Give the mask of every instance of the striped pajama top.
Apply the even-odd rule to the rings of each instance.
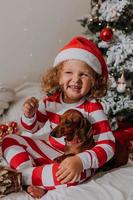
[[[113,157],[115,148],[115,139],[111,130],[107,117],[104,113],[102,106],[98,101],[94,100],[90,100],[90,102],[86,97],[82,98],[79,102],[68,104],[63,102],[61,93],[57,92],[50,96],[46,96],[45,99],[41,100],[40,99],[38,111],[36,113],[32,118],[26,118],[23,114],[21,118],[21,123],[24,129],[34,134],[36,134],[41,130],[42,130],[44,135],[48,135],[49,143],[56,148],[60,150],[62,150],[64,146],[64,138],[54,138],[49,135],[51,130],[56,127],[59,123],[59,119],[62,114],[66,111],[70,109],[75,109],[81,112],[85,118],[86,117],[89,120],[92,125],[94,139],[96,144],[92,149],[79,153],[78,156],[80,157],[83,164],[83,168],[85,169],[94,168],[98,168],[101,166]]]

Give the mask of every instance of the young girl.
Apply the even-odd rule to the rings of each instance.
[[[115,140],[110,128],[107,118],[104,113],[101,105],[98,101],[98,98],[103,96],[106,92],[107,86],[108,72],[106,64],[100,51],[94,43],[83,37],[79,36],[72,39],[58,54],[55,59],[53,67],[43,78],[43,89],[50,94],[43,99],[44,100],[39,101],[34,97],[30,98],[24,103],[23,110],[24,113],[21,119],[21,123],[24,128],[33,134],[33,137],[20,136],[16,135],[10,135],[5,138],[3,142],[3,153],[10,166],[22,172],[24,185],[32,185],[28,188],[28,192],[35,197],[41,197],[45,192],[43,191],[54,189],[60,186],[64,187],[74,185],[76,185],[85,181],[92,176],[93,169],[97,169],[114,156]],[[74,156],[68,157],[59,164],[54,162],[53,159],[63,154],[65,142],[63,137],[59,139],[50,136],[50,132],[59,124],[59,118],[65,111],[70,109],[75,109],[81,112],[92,124],[94,139],[96,145],[91,149],[80,153]],[[45,136],[48,135],[48,140],[40,139],[36,137],[40,129],[42,130]]]

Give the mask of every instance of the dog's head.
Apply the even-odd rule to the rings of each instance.
[[[58,138],[65,136],[66,141],[70,142],[71,141],[75,140],[75,141],[84,143],[84,142],[88,141],[88,138],[92,139],[92,135],[90,134],[91,126],[90,122],[85,118],[84,117],[78,110],[70,109],[60,116],[60,121],[59,125],[55,127],[51,133],[51,136]]]

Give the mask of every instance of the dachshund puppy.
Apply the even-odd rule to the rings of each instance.
[[[91,130],[91,125],[89,121],[85,118],[84,117],[78,110],[71,109],[67,111],[60,117],[60,124],[54,128],[50,135],[54,137],[59,138],[63,136],[65,137],[65,151],[64,155],[57,158],[54,160],[60,162],[68,156],[71,156],[79,153],[87,149],[89,149],[93,147],[94,146],[94,142],[93,137]]]
[[[91,149],[95,144],[91,128],[91,124],[90,123],[78,110],[70,109],[60,116],[60,121],[59,125],[54,128],[50,135],[54,137],[59,138],[63,136],[65,137],[65,151],[63,155],[59,157],[55,158],[55,161],[60,163],[64,159],[69,156],[72,156],[81,152],[87,149]],[[113,133],[116,140],[116,144],[115,153],[112,159],[110,160],[101,167],[100,170],[105,171],[124,165],[128,162],[129,152],[128,145],[130,140],[133,140],[133,132],[129,132],[129,133],[122,131],[115,131]]]

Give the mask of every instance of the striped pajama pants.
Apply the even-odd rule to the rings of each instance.
[[[90,177],[91,177],[91,170],[89,169],[82,172],[79,178],[76,182],[70,182],[66,184],[62,184],[57,180],[56,173],[58,170],[59,164],[53,161],[53,159],[63,154],[63,151],[61,151],[56,148],[49,143],[44,140],[30,138],[30,137],[15,135],[16,134],[12,134],[7,136],[6,136],[4,140],[3,139],[2,148],[3,154],[5,158],[11,167],[12,168],[16,169],[21,172],[22,172],[22,176],[23,184],[26,185],[32,185],[44,188],[44,189],[49,190],[54,189],[58,187],[67,187],[72,185],[76,185],[85,181]]]

